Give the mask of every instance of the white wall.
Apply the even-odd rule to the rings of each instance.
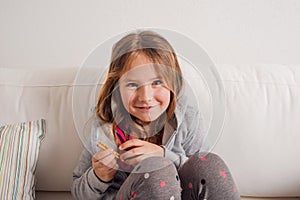
[[[134,0],[106,1],[94,0],[89,1],[83,0],[29,0],[25,1],[5,0],[0,0],[0,67],[17,68],[79,67],[88,54],[100,43],[112,36],[134,28],[147,27],[165,28],[177,31],[190,37],[204,47],[212,59],[218,64],[249,64],[253,63],[282,64],[294,64],[299,65],[300,61],[300,11],[300,1],[296,0],[193,0],[186,1],[174,0],[154,0],[148,1]]]

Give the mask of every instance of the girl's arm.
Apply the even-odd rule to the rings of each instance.
[[[114,199],[119,189],[126,178],[126,174],[120,171],[117,172],[114,179],[110,182],[106,183],[101,181],[95,174],[93,170],[91,161],[93,156],[86,150],[84,150],[81,156],[78,164],[73,172],[73,180],[72,187],[71,191],[74,198],[79,200],[84,199]]]

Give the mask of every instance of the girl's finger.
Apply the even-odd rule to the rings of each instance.
[[[143,141],[138,139],[131,139],[133,140],[129,140],[119,146],[120,151],[121,150],[124,150],[134,147],[142,146],[143,145]]]
[[[114,161],[115,161],[115,157],[114,154],[111,154],[107,156],[98,161],[98,163],[101,163],[103,165],[109,166],[110,163]]]
[[[116,159],[112,159],[109,163],[109,161],[106,163],[101,163],[100,167],[101,166],[104,170],[106,170],[110,171],[112,169],[116,169],[116,167],[114,167],[118,164],[117,163]]]
[[[97,171],[99,172],[97,173],[103,174],[107,174],[114,171],[118,170],[118,166],[119,167],[117,163],[113,164],[115,165],[109,166],[102,165],[96,168],[93,169]]]
[[[131,158],[139,156],[143,154],[144,154],[143,148],[141,147],[135,147],[125,152],[120,155],[120,159],[123,161],[129,159],[133,159]]]
[[[114,164],[112,164],[108,171],[112,171],[120,169],[119,168],[119,166],[116,161]]]
[[[112,154],[113,154],[113,150],[110,148],[102,151],[100,151],[93,155],[92,159],[95,163],[96,162],[103,159],[104,158]]]
[[[138,164],[143,160],[148,157],[150,157],[144,154],[142,155],[140,155],[135,157],[131,159],[130,159],[123,161],[127,164],[134,166]]]

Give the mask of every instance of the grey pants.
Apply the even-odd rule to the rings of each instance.
[[[155,200],[206,200],[235,200],[240,199],[240,196],[235,185],[234,181],[228,168],[222,159],[218,156],[212,153],[203,154],[199,153],[194,155],[177,171],[173,163],[165,158],[155,157],[146,159],[136,166],[121,187],[116,197],[117,200],[126,200],[130,199],[139,200],[144,200],[148,199]]]

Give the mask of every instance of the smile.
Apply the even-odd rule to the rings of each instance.
[[[136,109],[138,109],[142,111],[146,111],[146,112],[152,109],[154,106],[135,106]]]

